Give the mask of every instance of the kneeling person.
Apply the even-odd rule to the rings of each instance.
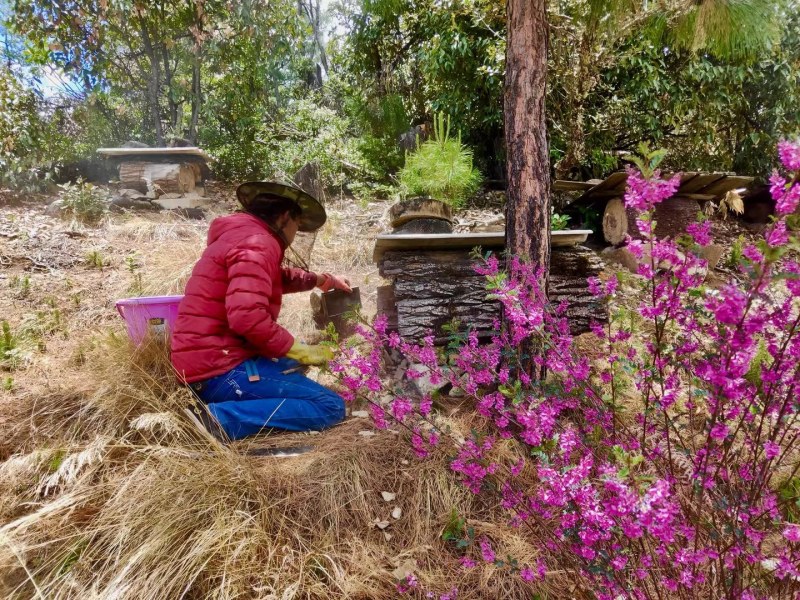
[[[311,232],[322,226],[326,219],[325,210],[315,198],[293,186],[269,182],[254,182],[241,185],[236,192],[244,211],[214,219],[210,226],[206,248],[189,278],[172,335],[172,363],[182,381],[191,386],[208,407],[229,438],[238,439],[271,428],[293,431],[321,430],[344,419],[344,403],[341,397],[299,373],[301,365],[322,365],[332,358],[330,350],[322,346],[301,344],[277,322],[284,293],[308,291],[314,288],[350,290],[348,281],[328,274],[316,274],[304,269],[283,267],[284,255],[298,231]]]

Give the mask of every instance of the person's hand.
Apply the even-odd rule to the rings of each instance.
[[[350,282],[347,278],[333,276],[329,273],[324,273],[319,275],[318,276],[318,281],[317,285],[323,292],[327,292],[333,289],[341,290],[349,293],[353,291],[350,286]]]
[[[324,365],[334,358],[333,352],[329,347],[320,345],[309,345],[299,342],[295,342],[286,355],[287,358],[293,359],[304,365]]]

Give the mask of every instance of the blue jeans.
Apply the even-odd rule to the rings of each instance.
[[[241,364],[226,373],[204,381],[198,394],[231,440],[240,439],[271,428],[293,431],[321,430],[340,422],[345,416],[344,401],[340,396],[297,372],[284,374],[283,372],[300,366],[296,361],[285,358],[275,360],[258,357]],[[258,375],[258,381],[250,381],[250,375]]]

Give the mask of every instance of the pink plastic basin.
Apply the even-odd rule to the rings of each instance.
[[[147,335],[153,335],[166,338],[174,326],[178,313],[178,307],[183,295],[171,296],[143,297],[123,299],[116,302],[116,308],[126,323],[129,336],[136,345],[140,345]]]

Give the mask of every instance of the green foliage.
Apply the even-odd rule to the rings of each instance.
[[[34,92],[25,88],[22,81],[5,66],[0,66],[0,186],[7,186],[19,190],[40,190],[52,179],[54,164],[47,146],[48,126],[39,113],[40,106],[38,98]]]
[[[104,268],[109,265],[109,261],[102,254],[99,250],[92,250],[86,254],[85,260],[88,267],[102,270]],[[79,296],[75,304],[79,305],[80,301]],[[73,296],[74,298],[77,296]]]
[[[293,101],[287,108],[270,115],[265,113],[255,118],[249,133],[240,138],[228,139],[224,136],[203,132],[209,148],[217,157],[217,175],[229,179],[270,178],[289,180],[307,162],[314,161],[319,163],[323,183],[327,187],[344,185],[351,174],[362,175],[368,174],[368,170],[359,151],[357,142],[351,132],[348,120],[320,103],[316,98],[311,97]]]
[[[458,548],[462,549],[468,546],[474,539],[475,535],[473,526],[468,527],[464,518],[458,514],[457,509],[452,508],[446,524],[442,533],[442,539],[447,542],[453,542]]]
[[[128,289],[128,292],[137,297],[144,295],[144,286],[143,277],[141,271],[142,266],[137,255],[135,254],[131,254],[125,257],[125,264],[128,271],[132,276],[132,282]]]
[[[419,145],[414,153],[407,155],[405,165],[399,174],[401,188],[405,194],[413,196],[427,196],[446,203],[455,208],[461,207],[479,188],[482,178],[480,173],[473,165],[472,151],[461,143],[460,134],[454,138],[450,136],[450,118],[441,113],[436,116],[433,137]]]
[[[551,229],[554,231],[565,230],[569,227],[568,223],[571,218],[570,216],[556,213],[551,214]]]
[[[651,150],[648,142],[641,142],[637,149],[638,154],[630,154],[626,156],[626,159],[634,163],[645,178],[650,178],[654,177],[654,172],[667,155],[667,151],[664,149]]]
[[[9,287],[13,289],[17,290],[16,296],[19,298],[27,298],[30,294],[31,288],[30,275],[24,275],[21,277],[17,275],[12,275],[9,280]]]
[[[743,252],[746,242],[744,236],[740,235],[731,245],[729,252],[722,262],[723,266],[729,269],[735,269],[739,267],[743,259]]]
[[[66,215],[70,216],[81,222],[91,224],[97,223],[104,215],[108,207],[109,197],[105,189],[79,179],[77,182],[58,185],[61,189],[60,196],[60,201]]]
[[[12,333],[9,322],[4,319],[0,325],[0,362],[4,367],[8,367],[13,364],[17,355],[17,350],[19,343],[17,336]]]

